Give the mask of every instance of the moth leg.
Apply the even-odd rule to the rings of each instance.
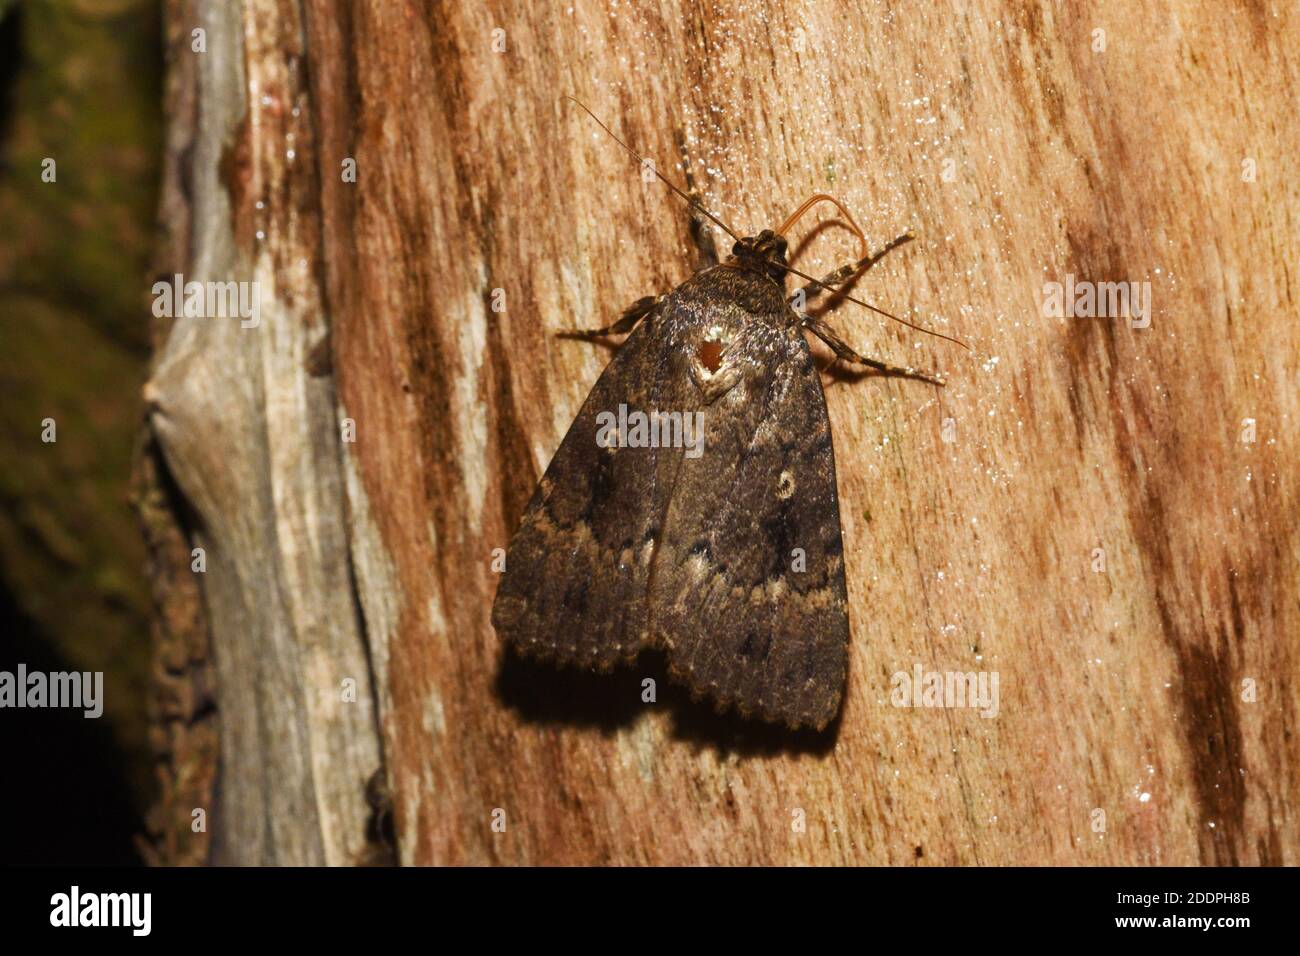
[[[837,336],[831,328],[821,320],[802,313],[800,319],[803,326],[809,329],[827,345],[831,348],[837,358],[853,364],[869,367],[887,376],[912,378],[941,386],[946,384],[941,378],[912,368],[895,366],[873,359],[862,356]]]
[[[559,337],[567,338],[590,339],[630,332],[638,322],[652,311],[659,301],[658,296],[646,296],[636,301],[624,311],[618,320],[608,326],[596,329],[570,329],[559,332]]]
[[[804,302],[825,290],[825,287],[833,287],[856,275],[864,274],[891,251],[913,240],[911,233],[904,233],[894,239],[880,250],[857,261],[841,267],[828,274],[817,283],[809,283],[794,292],[788,299],[792,303],[801,296]]]
[[[706,217],[692,206],[688,226],[690,239],[697,252],[696,271],[716,266],[721,261],[715,235]],[[703,198],[698,190],[694,172],[694,167],[685,143],[684,132],[679,129],[676,135],[677,145],[682,161],[682,167],[685,175],[688,195],[691,200],[703,206]]]

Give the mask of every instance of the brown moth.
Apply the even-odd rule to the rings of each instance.
[[[520,653],[604,671],[650,647],[664,650],[672,677],[724,709],[794,727],[824,728],[840,709],[847,670],[849,623],[833,444],[821,379],[804,335],[811,330],[846,362],[942,385],[937,378],[860,356],[820,320],[793,306],[864,271],[910,235],[817,281],[788,266],[785,233],[816,201],[832,201],[862,238],[843,206],[827,195],[813,196],[777,230],[742,238],[657,172],[674,191],[736,240],[728,259],[701,270],[665,296],[641,298],[608,328],[568,334],[586,337],[630,333],[596,383],[546,471],[511,541],[492,613],[493,626]],[[787,272],[810,282],[791,297],[784,290]],[[690,445],[689,422],[702,423],[701,443]],[[610,421],[617,416],[620,439],[608,440]],[[628,419],[642,424],[640,437],[623,429]]]

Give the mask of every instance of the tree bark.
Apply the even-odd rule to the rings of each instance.
[[[168,157],[190,189],[171,212],[189,218],[185,278],[259,282],[261,323],[179,317],[168,329],[148,391],[149,426],[208,561],[200,582],[212,644],[221,739],[212,858],[239,863],[355,863],[374,851],[364,783],[383,762],[402,863],[1296,864],[1300,833],[1295,638],[1300,635],[1295,284],[1285,256],[1295,243],[1300,201],[1293,184],[1296,18],[1292,10],[1099,2],[1085,15],[1066,5],[981,2],[955,12],[924,3],[702,5],[671,0],[622,5],[361,4],[248,2],[170,6],[172,60],[196,71],[192,137]],[[853,634],[845,709],[829,734],[797,735],[714,713],[669,683],[660,657],[605,676],[557,670],[506,655],[490,624],[494,549],[504,548],[535,484],[610,352],[554,333],[609,324],[637,297],[669,291],[698,265],[690,216],[563,95],[572,94],[743,235],[776,226],[810,193],[835,193],[878,247],[908,228],[918,237],[856,284],[855,295],[965,341],[968,352],[843,304],[828,317],[863,354],[945,372],[949,386],[828,372]],[[1047,315],[1045,283],[1149,282],[1151,322]],[[999,711],[895,706],[898,678],[922,671],[997,673]],[[792,235],[797,268],[819,276],[857,253],[852,237],[826,213]],[[206,29],[206,53],[190,52],[192,27]],[[657,702],[641,702],[644,678],[657,680]]]

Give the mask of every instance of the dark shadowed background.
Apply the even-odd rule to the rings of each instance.
[[[19,661],[38,671],[103,671],[105,708],[98,720],[65,709],[0,711],[0,737],[5,763],[0,862],[132,862],[139,858],[133,844],[153,789],[146,694],[150,653],[144,545],[131,503],[130,476],[142,412],[140,393],[149,357],[148,292],[160,156],[162,51],[157,3],[132,0],[81,0],[55,3],[0,1],[0,407],[0,670],[12,671]],[[42,422],[47,417],[56,422],[57,442],[41,442]],[[55,182],[41,182],[42,162],[55,159]]]

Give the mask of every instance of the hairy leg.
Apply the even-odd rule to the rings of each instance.
[[[800,314],[801,323],[831,348],[837,360],[843,360],[849,363],[867,367],[889,376],[911,378],[942,386],[946,383],[937,376],[908,367],[900,367],[862,356],[836,335],[830,327],[819,319],[805,314]]]
[[[607,326],[596,329],[574,329],[564,330],[558,333],[561,338],[591,339],[630,332],[638,322],[652,311],[661,298],[657,296],[647,296],[639,299],[626,309],[617,321]]]
[[[803,303],[825,290],[825,287],[834,287],[854,276],[864,274],[891,251],[914,239],[909,232],[897,237],[880,250],[860,260],[845,265],[828,274],[816,283],[806,284],[789,297],[792,304],[798,299]]]

